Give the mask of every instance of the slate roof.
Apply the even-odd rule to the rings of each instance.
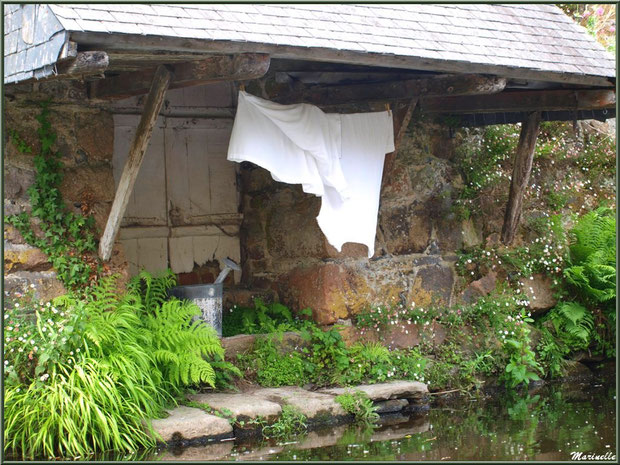
[[[580,26],[576,24],[557,7],[545,4],[271,4],[91,4],[48,5],[66,31],[73,32],[145,35],[279,46],[326,49],[423,59],[430,63],[448,62],[524,69],[563,74],[616,77],[615,57],[609,53]]]

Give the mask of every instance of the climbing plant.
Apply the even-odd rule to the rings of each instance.
[[[53,149],[57,137],[49,119],[49,101],[41,103],[41,112],[36,118],[39,123],[37,132],[40,143],[40,151],[34,156],[35,178],[33,183],[27,191],[32,207],[31,211],[7,217],[7,222],[15,227],[21,234],[27,243],[42,250],[56,270],[59,278],[68,289],[73,290],[82,289],[97,279],[102,269],[96,255],[96,242],[94,230],[94,218],[72,212],[66,205],[61,195],[60,188],[63,179],[61,153]],[[32,149],[19,135],[16,131],[12,130],[9,134],[17,150],[25,154],[32,153]]]

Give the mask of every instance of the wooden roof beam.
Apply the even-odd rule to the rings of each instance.
[[[506,79],[499,77],[489,77],[471,74],[465,75],[440,75],[427,78],[391,81],[379,83],[340,85],[319,85],[305,86],[297,82],[288,92],[270,97],[276,101],[282,103],[309,103],[321,106],[363,102],[367,103],[400,100],[410,100],[415,97],[421,96],[494,94],[502,91],[506,85]]]
[[[526,91],[506,91],[492,95],[480,95],[475,97],[467,96],[449,96],[435,97],[425,96],[419,103],[420,111],[427,113],[447,113],[451,114],[464,113],[489,113],[527,111],[582,110],[588,110],[610,108],[614,108],[616,103],[615,90],[548,90]]]
[[[270,62],[270,57],[266,54],[256,54],[249,53],[245,54],[212,56],[206,59],[168,65],[172,72],[174,77],[169,86],[170,89],[194,86],[223,81],[234,81],[254,79],[261,77],[267,72]],[[156,68],[149,68],[144,70],[126,73],[92,83],[90,90],[90,98],[95,99],[108,100],[121,99],[148,93]]]

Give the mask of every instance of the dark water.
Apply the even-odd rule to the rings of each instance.
[[[442,460],[571,461],[571,453],[596,454],[600,459],[615,460],[616,448],[616,382],[586,384],[567,383],[561,386],[546,386],[517,395],[499,394],[491,399],[478,399],[462,396],[455,400],[436,400],[428,412],[409,417],[399,416],[383,417],[381,426],[373,429],[357,427],[352,425],[331,427],[311,432],[283,443],[274,441],[248,442],[229,441],[176,450],[145,451],[135,454],[106,454],[89,460],[212,461],[405,461]]]
[[[407,418],[398,416],[384,418],[384,425],[374,430],[351,426],[334,427],[308,433],[304,436],[284,443],[237,443],[233,441],[175,451],[162,451],[141,457],[148,460],[267,460],[271,461],[318,460],[324,461],[369,460],[410,461],[433,460],[549,460],[562,461],[571,460],[571,452],[593,453],[611,459],[616,453],[616,385],[591,383],[559,387],[548,386],[509,398],[504,394],[495,400],[477,400],[461,397],[456,401],[436,403],[428,413]]]

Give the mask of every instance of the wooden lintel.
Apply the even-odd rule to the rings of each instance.
[[[614,90],[538,90],[534,91],[506,91],[492,95],[443,97],[423,97],[418,105],[423,113],[480,113],[528,111],[579,110],[589,110],[615,107],[616,99]]]
[[[274,96],[273,99],[281,103],[309,103],[317,105],[333,105],[357,102],[378,102],[398,100],[409,100],[416,96],[459,95],[469,95],[492,94],[503,91],[506,84],[506,79],[498,77],[490,77],[462,74],[464,75],[440,75],[427,78],[389,81],[378,83],[324,86],[326,85],[299,86],[285,95]]]
[[[541,112],[532,112],[522,124],[519,142],[514,156],[512,177],[508,202],[506,208],[501,237],[502,241],[506,246],[513,242],[520,221],[523,197],[528,184],[532,166],[535,146],[541,120]]]
[[[114,242],[117,235],[145,153],[149,143],[154,126],[163,103],[165,94],[169,86],[172,76],[169,70],[164,66],[159,66],[153,79],[144,109],[131,146],[127,160],[124,166],[104,232],[99,245],[99,256],[104,262],[110,259]]]
[[[240,54],[236,55],[227,55],[213,56],[206,59],[167,65],[172,69],[174,77],[170,84],[170,89],[194,86],[223,81],[234,81],[254,79],[261,77],[267,72],[270,62],[270,57],[266,54]],[[146,94],[149,90],[150,84],[155,68],[148,68],[140,71],[125,73],[92,83],[90,91],[91,98],[98,99],[119,99]]]

